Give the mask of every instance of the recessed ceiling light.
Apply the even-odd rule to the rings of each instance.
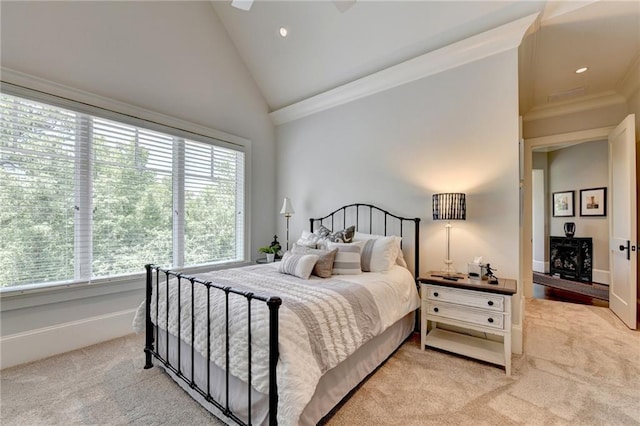
[[[582,67],[578,69],[574,72],[576,73],[579,74],[586,72],[588,69],[588,67]]]
[[[287,28],[283,27],[280,27],[279,32],[279,33],[283,38],[288,36],[288,32]]]

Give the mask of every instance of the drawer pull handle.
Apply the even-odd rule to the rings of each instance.
[[[434,292],[434,297],[438,297],[439,296],[438,292]]]
[[[494,321],[494,319],[492,318],[488,318],[488,322],[491,323],[495,322]]]
[[[435,307],[434,310],[434,312],[437,312],[435,313],[439,312],[439,308],[437,307]]]
[[[494,304],[494,302],[490,300],[489,302],[488,300],[488,305],[491,306],[495,305]]]

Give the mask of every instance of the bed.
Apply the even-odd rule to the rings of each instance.
[[[417,324],[415,312],[420,305],[416,282],[419,271],[419,218],[405,218],[369,204],[349,204],[322,217],[310,219],[310,228],[284,256],[281,262],[255,265],[190,276],[147,264],[146,298],[134,318],[134,329],[145,331],[145,368],[153,368],[153,360],[199,403],[227,424],[311,425],[320,422],[355,388],[397,349],[415,329]],[[312,262],[314,274],[327,253],[333,253],[331,277],[305,276]],[[323,251],[304,245],[308,239],[317,237]],[[358,267],[368,272],[350,272],[356,251]]]

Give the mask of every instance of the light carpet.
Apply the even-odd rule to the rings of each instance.
[[[328,425],[622,425],[640,425],[640,332],[630,331],[606,308],[535,299],[526,302],[524,355],[514,356],[512,376],[507,378],[502,368],[458,356],[433,350],[420,351],[417,337],[408,341],[327,420]],[[220,424],[216,419],[196,403],[159,369],[143,370],[143,336],[133,335],[1,372],[1,407],[0,420],[3,425],[132,425]]]

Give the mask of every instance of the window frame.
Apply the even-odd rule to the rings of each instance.
[[[251,181],[251,141],[247,139],[162,114],[82,91],[63,86],[12,71],[3,71],[0,92],[105,119],[164,133],[174,137],[174,141],[179,139],[200,142],[244,153],[244,193],[241,201],[244,206],[242,234],[243,249],[239,260],[171,268],[185,273],[195,273],[208,270],[221,269],[249,264],[250,260],[251,211],[250,207]],[[70,294],[63,296],[71,289],[103,287],[101,294],[139,289],[144,273],[130,273],[106,277],[92,278],[81,274],[81,278],[61,282],[30,284],[0,288],[0,300],[16,295],[27,295],[34,293],[42,295],[59,293],[63,301],[82,297],[79,292],[76,298]],[[184,237],[184,221],[181,228],[174,222],[173,228],[174,244],[183,245],[183,241],[176,243],[176,237]],[[174,208],[181,205],[184,211],[184,188],[179,188],[178,199],[174,201]],[[1,311],[13,308],[4,302]],[[23,302],[16,301],[19,307],[23,307]],[[174,163],[180,160],[174,158]],[[174,181],[174,186],[180,184]]]

